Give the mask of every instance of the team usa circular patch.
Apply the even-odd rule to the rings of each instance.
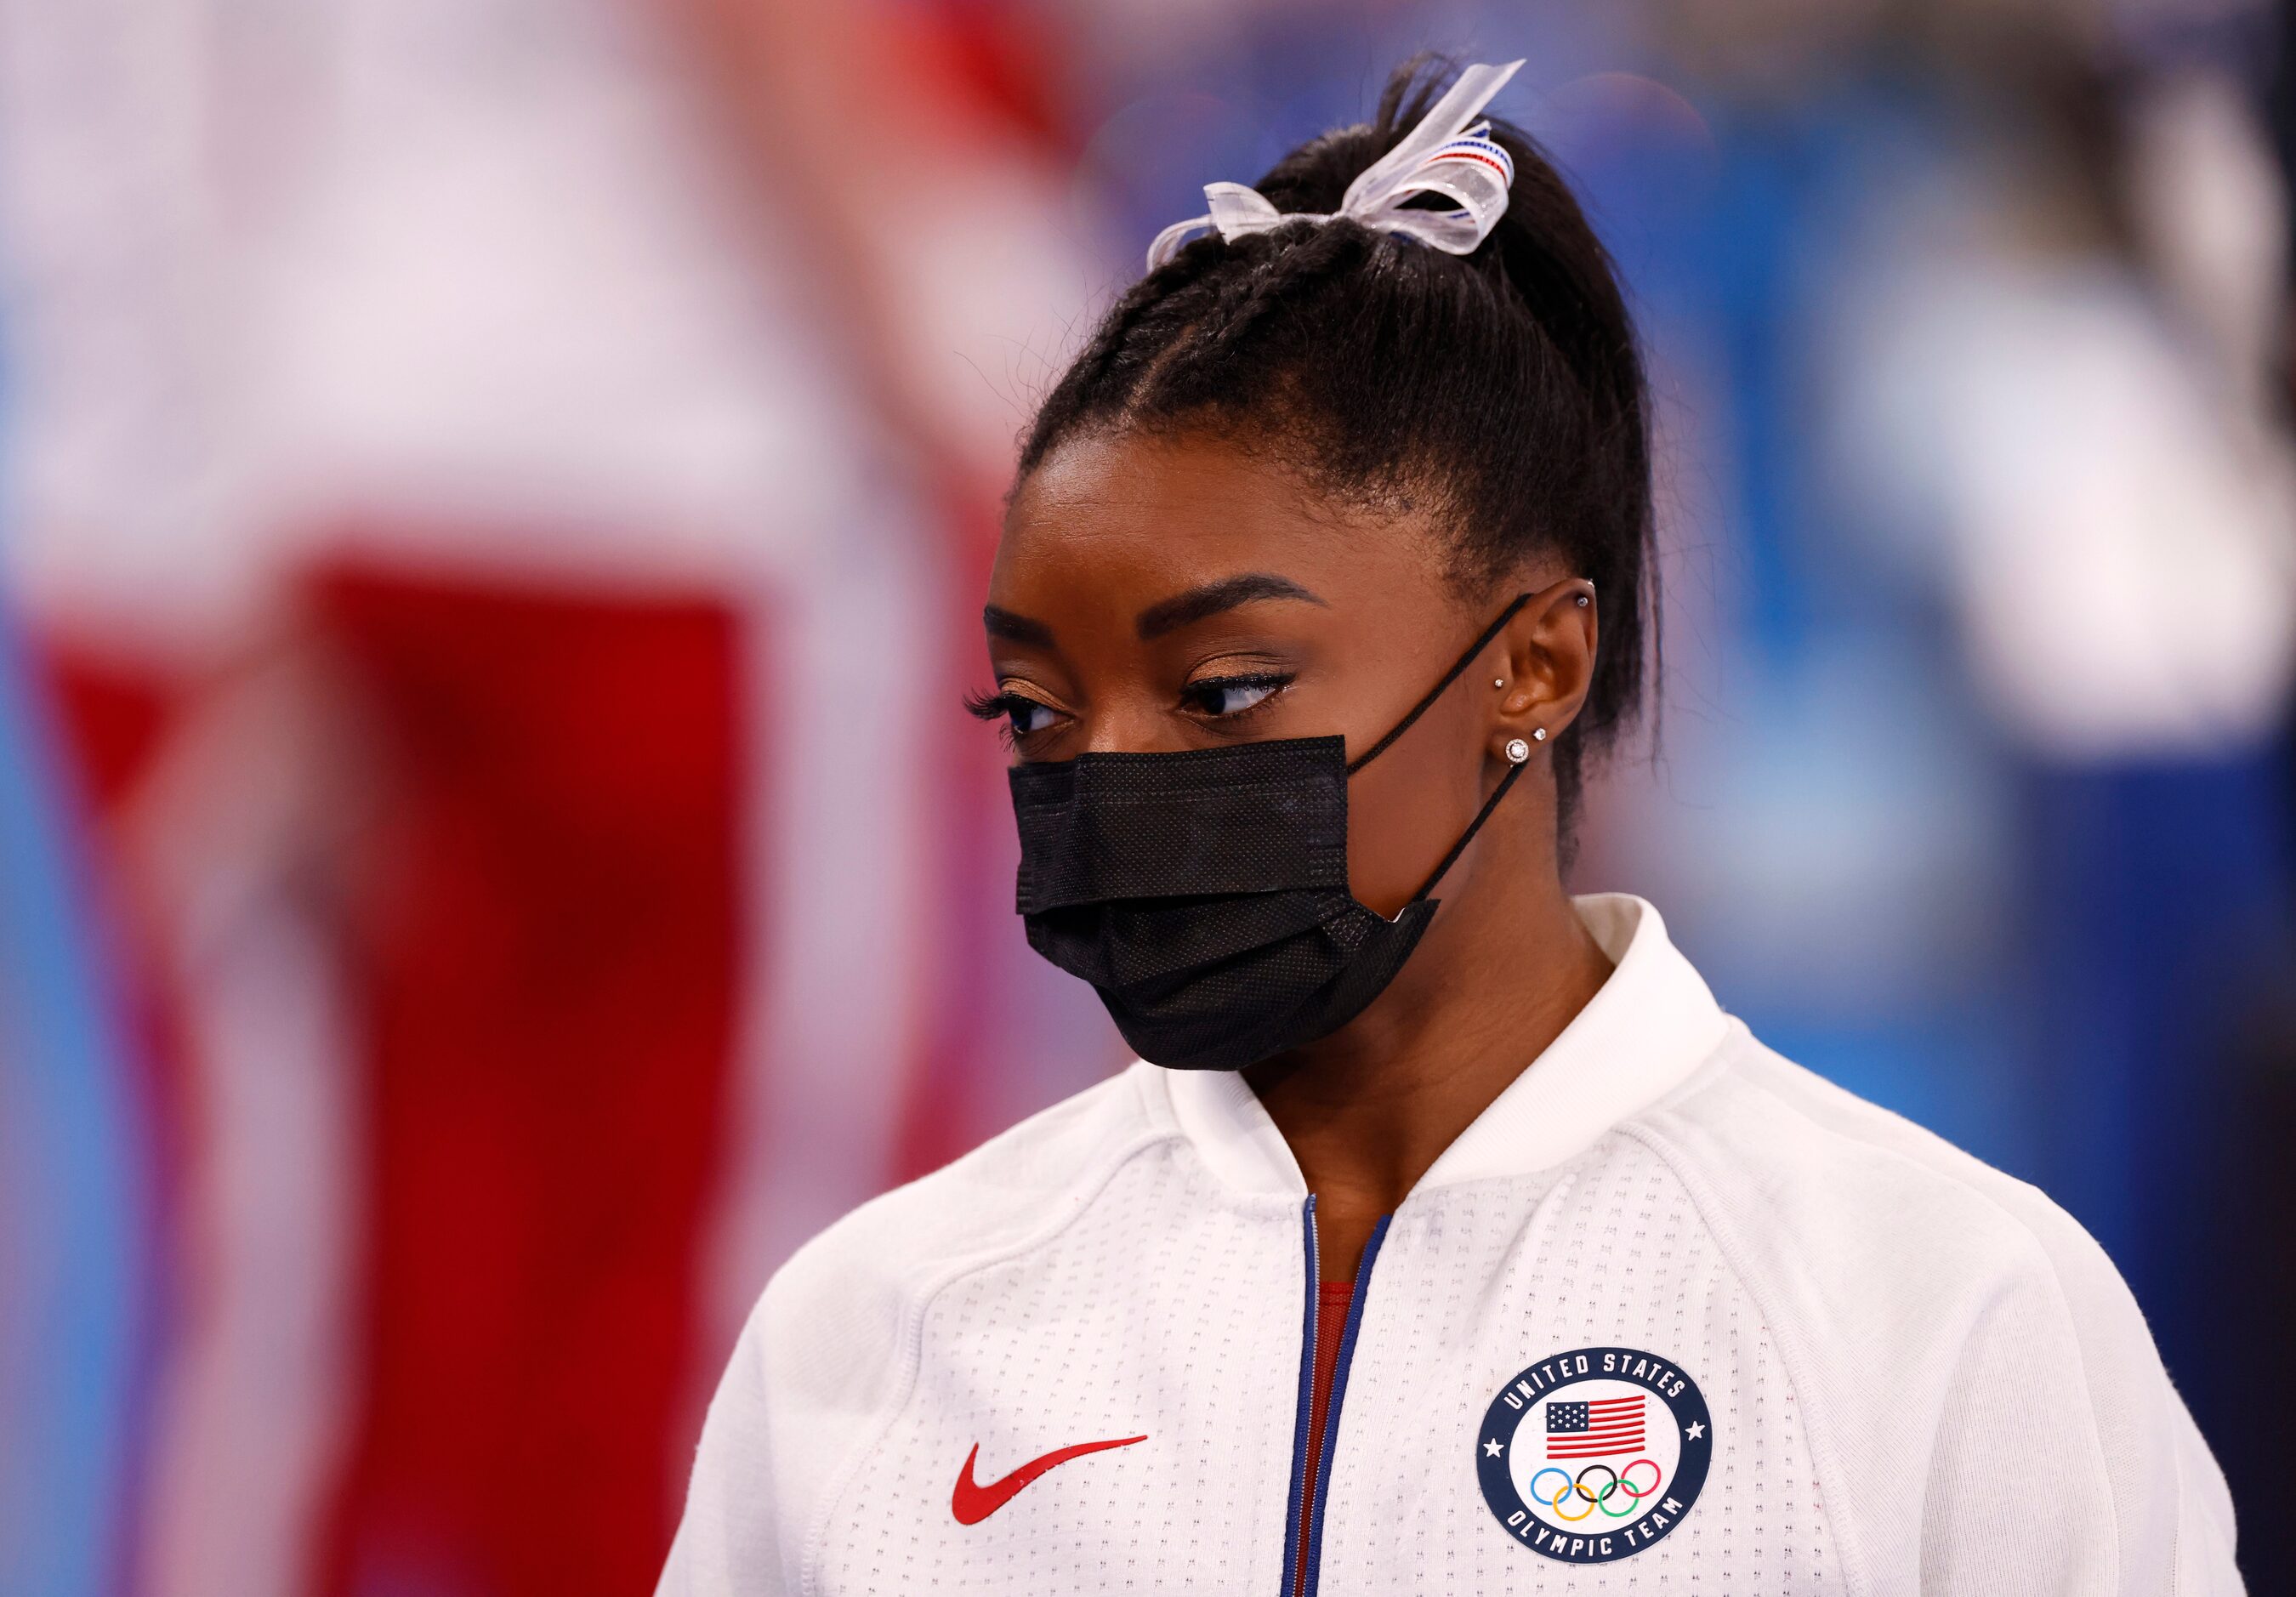
[[[1710,1413],[1695,1381],[1669,1362],[1633,1347],[1588,1347],[1558,1355],[1525,1369],[1494,1396],[1477,1437],[1476,1464],[1483,1495],[1501,1526],[1526,1546],[1552,1559],[1576,1564],[1607,1562],[1642,1552],[1669,1534],[1694,1504],[1706,1479],[1713,1446]]]

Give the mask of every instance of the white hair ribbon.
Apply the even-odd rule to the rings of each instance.
[[[1466,255],[1479,246],[1506,210],[1514,167],[1505,150],[1488,137],[1488,124],[1475,119],[1524,62],[1521,59],[1505,65],[1469,66],[1406,137],[1350,183],[1337,213],[1286,213],[1248,185],[1213,183],[1205,187],[1209,214],[1170,225],[1157,235],[1147,254],[1148,270],[1163,266],[1198,231],[1215,228],[1226,242],[1295,222],[1326,223],[1342,217],[1377,230],[1406,235],[1449,254]],[[1445,195],[1462,209],[1449,211],[1406,208],[1408,201],[1427,192]]]

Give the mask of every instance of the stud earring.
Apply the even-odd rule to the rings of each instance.
[[[1544,742],[1548,735],[1544,727],[1533,729],[1532,741]]]
[[[1520,765],[1528,760],[1530,751],[1529,744],[1521,738],[1516,738],[1507,742],[1505,752],[1507,758],[1512,764]]]
[[[1494,684],[1494,689],[1503,689],[1505,685],[1504,679],[1495,679]]]

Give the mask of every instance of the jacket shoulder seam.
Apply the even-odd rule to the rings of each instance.
[[[1660,1159],[1685,1191],[1734,1281],[1753,1304],[1777,1348],[1792,1388],[1800,1395],[1803,1428],[1811,1447],[1813,1469],[1819,1478],[1821,1500],[1832,1499],[1839,1508],[1828,1515],[1841,1557],[1846,1588],[1852,1593],[1874,1591],[1856,1524],[1848,1511],[1847,1493],[1828,1490],[1823,1482],[1846,1480],[1846,1472],[1832,1440],[1832,1417],[1816,1386],[1800,1378],[1814,1362],[1805,1356],[1800,1335],[1782,1314],[1769,1293],[1757,1286],[1733,1232],[1721,1216],[1721,1204],[1687,1155],[1647,1123],[1640,1120],[1619,1126],[1620,1134],[1641,1143]]]
[[[1759,1093],[1768,1105],[1833,1143],[1845,1144],[1971,1195],[2014,1228],[2016,1239],[2038,1263],[2053,1299],[2069,1327],[2077,1323],[2053,1253],[2031,1222],[1979,1184],[1930,1166],[1897,1149],[1818,1122],[1775,1089],[1734,1070],[1728,1072],[1745,1090]],[[1688,1192],[1737,1280],[1757,1304],[1774,1336],[1794,1348],[1793,1363],[1805,1364],[1799,1335],[1785,1329],[1765,1292],[1757,1288],[1733,1227],[1722,1217],[1722,1206],[1688,1151],[1673,1143],[1656,1126],[1645,1122],[1620,1128],[1660,1155]],[[2084,1405],[2084,1419],[2092,1460],[2101,1464],[2104,1452],[2095,1410],[2094,1389],[2077,1338],[2070,1348],[2080,1388],[2091,1400]],[[2121,1508],[2108,1471],[2104,1484],[2115,1522],[2114,1544],[2111,1551],[2113,1590],[2120,1589]],[[1804,1395],[1805,1413],[1818,1405],[1810,1401],[1813,1389],[1797,1381]],[[1824,1445],[1830,1460],[1833,1450],[1829,1440]]]
[[[1116,1147],[1098,1173],[1074,1184],[1074,1200],[1050,1221],[1007,1244],[948,1262],[902,1296],[898,1378],[880,1413],[839,1468],[808,1527],[799,1560],[800,1593],[819,1593],[818,1572],[836,1510],[867,1457],[874,1451],[914,1396],[922,1359],[923,1323],[931,1304],[945,1290],[971,1275],[1024,1256],[1055,1240],[1090,1209],[1117,1175],[1141,1154],[1175,1140],[1177,1131],[1152,1125]]]
[[[1917,1172],[1978,1200],[1992,1213],[2014,1228],[2014,1237],[2038,1265],[2038,1273],[2067,1330],[2075,1332],[2067,1339],[2074,1372],[2083,1397],[2083,1422],[2092,1462],[2103,1475],[2105,1498],[2112,1514],[2114,1535],[2110,1552],[2112,1569],[2111,1590],[2120,1590],[2123,1570],[2121,1536],[2124,1527],[2122,1504],[2105,1462],[2105,1447],[2098,1425],[2095,1388],[2076,1328],[2079,1324],[2054,1250],[2032,1221],[1978,1183],[1953,1171],[1937,1169],[1895,1148],[1817,1122],[1768,1085],[1750,1082],[1769,1102],[1834,1142],[1842,1142]]]

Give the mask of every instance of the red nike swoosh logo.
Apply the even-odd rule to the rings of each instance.
[[[1001,1478],[982,1486],[972,1477],[979,1449],[977,1443],[966,1458],[951,1497],[951,1509],[957,1522],[970,1527],[991,1515],[1037,1478],[1064,1462],[1094,1453],[1133,1445],[1146,1439],[1145,1435],[1078,1445],[1051,1452],[1023,1465]]]

